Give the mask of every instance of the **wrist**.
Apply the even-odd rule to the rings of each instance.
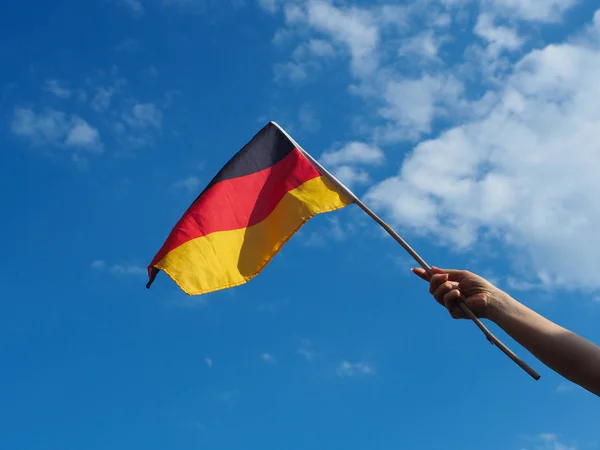
[[[488,319],[498,325],[508,313],[511,303],[517,302],[511,296],[504,292],[498,289],[498,292],[491,298],[488,306],[487,317]]]

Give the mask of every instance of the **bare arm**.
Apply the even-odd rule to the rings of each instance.
[[[415,274],[430,284],[430,292],[437,301],[446,308],[454,318],[467,318],[456,303],[459,297],[463,298],[469,308],[480,318],[486,318],[494,322],[547,366],[569,380],[600,396],[600,347],[578,335],[550,321],[519,302],[483,278],[469,271],[441,269],[434,267],[432,276],[421,268],[412,269]]]
[[[600,396],[600,347],[578,335],[556,324],[540,315],[514,299],[507,294],[502,293],[501,298],[491,308],[489,318],[546,365],[561,375],[591,392]]]

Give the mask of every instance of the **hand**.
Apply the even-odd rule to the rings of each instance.
[[[458,299],[462,298],[468,308],[479,318],[489,318],[506,295],[505,293],[480,276],[465,270],[449,270],[432,267],[433,274],[431,278],[423,268],[412,268],[413,273],[430,283],[430,292],[439,304],[447,308],[453,318],[468,318],[458,304]]]

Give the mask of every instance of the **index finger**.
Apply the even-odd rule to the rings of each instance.
[[[427,271],[426,271],[422,268],[412,268],[411,270],[414,274],[418,276],[422,279],[427,282],[429,282],[431,277],[430,276]]]

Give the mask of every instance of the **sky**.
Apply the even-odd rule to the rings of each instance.
[[[432,265],[469,269],[484,276],[528,306],[568,328],[600,344],[600,236],[600,177],[600,9],[594,0],[416,0],[412,2],[344,0],[4,0],[0,16],[0,232],[2,236],[0,339],[0,448],[10,450],[348,449],[579,450],[600,448],[597,398],[549,370],[491,323],[489,328],[542,375],[536,382],[487,342],[472,322],[455,320],[429,296],[427,285],[408,271],[415,262],[355,205],[315,217],[300,230],[259,276],[242,286],[201,296],[186,297],[164,273],[146,290],[146,268],[179,217],[220,168],[269,121],[276,121],[389,223]]]

